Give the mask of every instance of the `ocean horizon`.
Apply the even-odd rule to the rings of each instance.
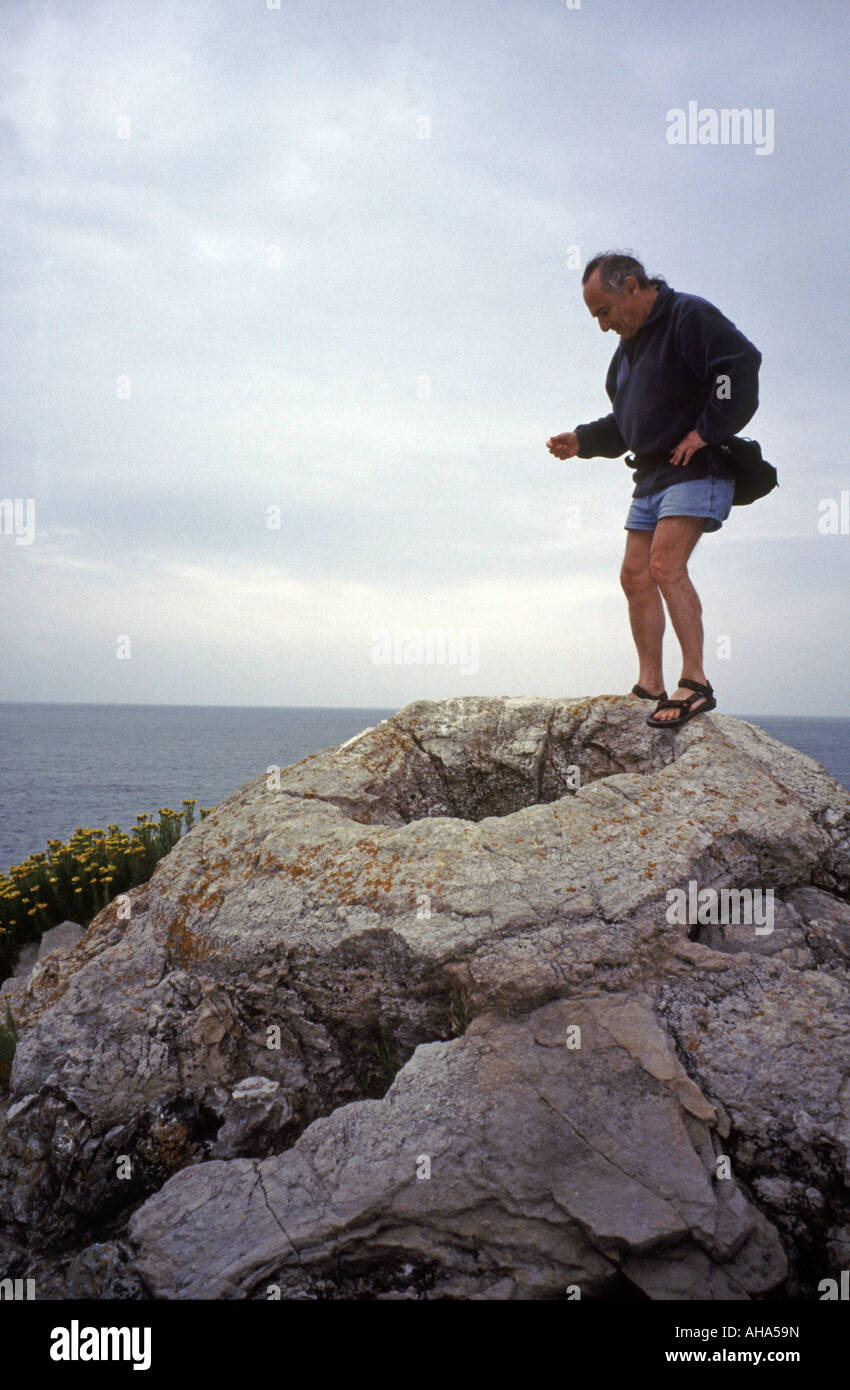
[[[323,749],[332,747],[397,712],[398,707],[93,704],[46,702],[0,702],[0,778],[3,812],[0,822],[0,873],[46,849],[49,838],[66,842],[77,827],[103,828],[116,823],[129,834],[142,812],[155,815],[165,806],[181,811],[183,798],[197,800],[195,817],[274,765],[281,768]],[[850,717],[754,715],[723,710],[762,728],[766,733],[817,760],[842,785],[850,790]]]

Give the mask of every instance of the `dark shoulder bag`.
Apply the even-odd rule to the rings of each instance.
[[[748,505],[765,496],[779,485],[776,468],[763,458],[760,444],[756,440],[735,436],[716,446],[734,472],[735,486],[733,506]]]

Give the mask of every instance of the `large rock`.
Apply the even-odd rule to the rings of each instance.
[[[53,952],[57,951],[66,952],[72,951],[83,935],[83,928],[78,924],[67,919],[58,925],[44,932],[39,942],[37,960],[42,961]]]
[[[619,1272],[653,1297],[742,1299],[766,1292],[782,1281],[787,1263],[776,1233],[730,1179],[717,1181],[715,1167],[722,1119],[685,1072],[649,1003],[639,995],[559,1000],[514,1023],[483,1015],[456,1041],[421,1045],[382,1100],[353,1103],[314,1123],[287,1153],[266,1159],[204,1164],[183,1170],[137,1212],[129,1228],[138,1271],[156,1298],[299,1297],[412,1291],[419,1287],[441,1297],[553,1297],[601,1295]]]
[[[12,977],[0,983],[0,1017],[5,1017],[5,1006],[2,1001],[8,997],[10,1005],[16,1013],[18,1001],[24,992],[27,980],[32,976],[33,970],[53,952],[67,953],[73,950],[83,936],[82,925],[66,920],[56,926],[44,932],[37,942],[26,943],[18,952]]]
[[[731,1115],[732,1188],[754,1222],[753,1201],[768,1215],[792,1254],[789,1289],[808,1285],[814,1240],[840,1251],[846,1225],[847,955],[846,897],[850,888],[850,797],[820,766],[739,720],[710,714],[672,735],[649,730],[639,701],[614,696],[593,700],[469,699],[415,704],[344,745],[249,782],[186,835],[124,909],[116,902],[100,913],[71,955],[50,955],[14,995],[20,1036],[0,1143],[0,1219],[8,1239],[52,1259],[124,1229],[129,1213],[182,1169],[177,1184],[235,1181],[246,1159],[279,1162],[319,1116],[339,1125],[353,1102],[382,1095],[399,1062],[418,1067],[420,1043],[438,1073],[477,1033],[457,1037],[469,1016],[496,1033],[557,999],[591,1010],[608,995],[668,1037],[708,1108]],[[757,1286],[684,1204],[672,1242],[682,1253],[679,1285],[649,1245],[617,1227],[614,1267],[652,1296],[693,1296],[696,1287],[749,1297]],[[669,916],[667,893],[695,882],[701,887],[773,890],[777,940],[748,926],[684,925]],[[819,1163],[807,1188],[788,1164],[788,1136],[806,1134],[799,1160]],[[772,1103],[769,1063],[753,1065],[752,1049],[786,1053]],[[476,1098],[464,1108],[449,1086],[452,1110],[475,1133]],[[606,1116],[582,1098],[589,1143]],[[516,1290],[538,1287],[532,1266],[517,1266]],[[763,1233],[767,1280],[777,1277],[776,1249]],[[591,1262],[585,1275],[591,1285],[612,1275]],[[535,1169],[528,1190],[546,1192],[546,1172]],[[786,1176],[790,1189],[743,1188]],[[254,1279],[250,1271],[227,1287],[240,1294]],[[674,1111],[659,1108],[673,1143]],[[512,1104],[518,1116],[530,1102],[524,1091]],[[95,1256],[80,1257],[75,1268],[92,1269]],[[591,1072],[570,1068],[577,1086]],[[704,1134],[694,1148],[708,1162]],[[482,1152],[478,1171],[494,1174]]]

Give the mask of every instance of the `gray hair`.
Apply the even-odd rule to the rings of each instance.
[[[659,288],[667,284],[663,277],[647,277],[643,264],[628,251],[607,251],[595,255],[588,263],[582,275],[582,286],[586,284],[592,274],[598,269],[601,287],[619,293],[628,277],[634,277],[642,290],[652,287]]]

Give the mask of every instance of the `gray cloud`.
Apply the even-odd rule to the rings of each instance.
[[[630,477],[621,460],[556,464],[543,447],[549,434],[605,412],[604,371],[615,344],[588,319],[568,250],[630,245],[675,286],[712,298],[763,350],[761,408],[750,427],[780,471],[781,490],[704,540],[698,570],[708,629],[725,631],[732,612],[748,633],[729,664],[740,709],[846,714],[849,671],[834,633],[850,538],[817,533],[818,502],[850,486],[839,426],[843,324],[829,267],[840,247],[833,186],[844,155],[834,113],[842,109],[844,74],[831,62],[844,20],[839,5],[777,12],[769,2],[641,9],[619,3],[564,5],[338,3],[123,5],[94,1],[9,11],[1,50],[10,77],[0,107],[0,142],[5,162],[3,496],[37,499],[38,536],[30,548],[0,536],[5,605],[3,698],[142,699],[383,705],[430,690],[437,674],[377,668],[367,660],[370,628],[383,621],[487,624],[491,662],[480,674],[492,691],[526,689],[531,679],[568,695],[632,684],[630,641],[617,579]],[[670,147],[664,113],[693,99],[710,106],[775,107],[776,151],[761,159],[749,148]],[[146,634],[137,656],[117,666],[113,648],[124,622]],[[568,660],[558,645],[558,608],[574,614]],[[188,668],[204,671],[204,693],[193,697]],[[772,662],[783,671],[783,690],[764,677]],[[464,681],[449,670],[440,679],[462,694]],[[780,612],[794,629],[773,637]]]

